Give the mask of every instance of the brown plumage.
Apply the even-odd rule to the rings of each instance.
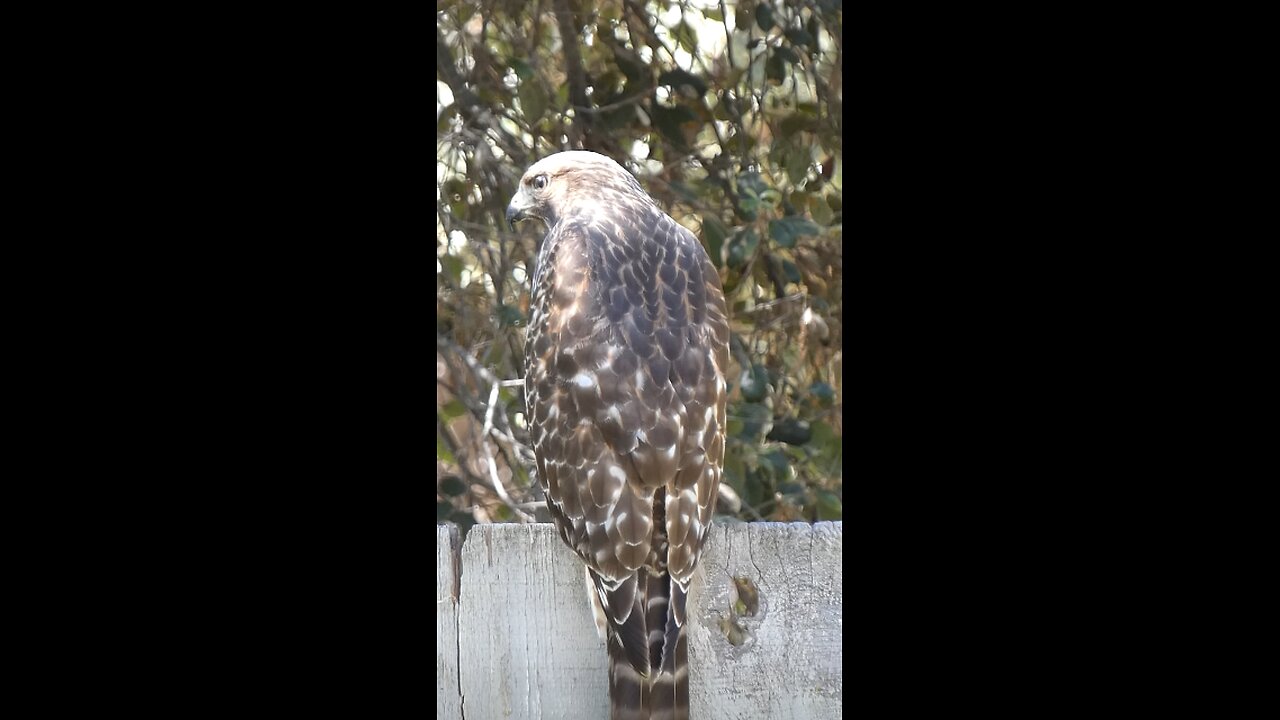
[[[534,272],[531,317],[525,344],[525,390],[538,477],[560,536],[586,563],[593,602],[606,618],[606,643],[610,659],[610,703],[612,720],[689,717],[685,601],[715,505],[723,465],[729,328],[725,301],[716,269],[696,237],[661,210],[626,170],[604,155],[573,150],[545,157],[527,170],[507,211],[508,222],[535,217],[548,225]]]

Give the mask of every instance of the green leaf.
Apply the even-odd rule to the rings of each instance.
[[[810,47],[813,54],[816,55],[820,52],[820,46],[817,40],[819,33],[818,13],[813,13],[805,24],[805,29],[808,35],[814,39]]]
[[[803,235],[817,235],[821,229],[811,221],[797,216],[791,216],[769,221],[769,235],[782,247],[789,248],[794,247],[798,238]]]
[[[523,326],[525,318],[522,312],[517,307],[506,305],[502,305],[498,307],[497,316],[500,327],[519,327]]]
[[[789,476],[789,470],[790,464],[789,460],[783,452],[777,449],[773,449],[760,455],[761,467],[768,470],[773,478],[780,480],[786,480]]]
[[[545,89],[535,81],[527,81],[520,84],[518,92],[525,120],[531,124],[542,118],[548,105],[548,98]]]
[[[662,73],[659,77],[659,85],[671,85],[673,89],[677,89],[681,86],[688,86],[693,88],[698,96],[704,95],[707,91],[708,87],[705,81],[693,74],[682,69],[676,68]]]
[[[779,126],[781,133],[785,137],[791,137],[802,131],[812,131],[818,124],[813,116],[804,113],[798,112],[794,112],[789,114],[780,121]]]
[[[778,52],[774,52],[770,54],[765,66],[765,75],[768,80],[772,81],[776,84],[780,84],[785,78],[785,74],[786,68],[784,60]]]
[[[755,17],[757,24],[761,30],[766,31],[770,30],[775,24],[774,15],[771,7],[766,3],[763,2],[755,8]]]
[[[438,434],[437,436],[437,458],[442,462],[449,464],[456,464],[456,460],[444,441]]]
[[[787,155],[785,165],[789,179],[794,185],[798,185],[807,178],[810,164],[810,159],[808,147],[795,149]]]
[[[700,199],[698,193],[689,184],[677,180],[670,183],[669,187],[677,193],[683,199],[690,202],[696,202]]]
[[[812,430],[808,422],[794,418],[786,418],[776,422],[767,439],[794,445],[803,445],[809,442],[812,437]]]
[[[802,282],[802,277],[798,266],[793,262],[789,260],[783,259],[781,263],[784,276],[788,282],[792,282],[798,284]]]
[[[462,496],[467,490],[467,486],[458,478],[454,476],[447,476],[441,483],[441,489],[446,495],[453,496]]]
[[[466,408],[461,401],[455,398],[440,409],[440,413],[444,422],[448,422],[453,419],[462,415],[466,412]]]
[[[745,467],[740,453],[725,453],[723,468],[724,481],[737,492],[741,495],[745,486]]]
[[[694,121],[697,119],[688,108],[681,106],[673,108],[668,108],[653,102],[650,107],[650,113],[655,127],[679,149],[687,149],[688,143],[682,127],[683,123]]]
[[[840,498],[832,492],[826,491],[818,491],[817,498],[818,520],[831,520],[833,521],[842,519],[842,502]]]
[[[728,244],[725,263],[728,267],[738,269],[743,268],[755,254],[759,243],[759,238],[754,228],[747,227],[735,234]]]
[[[809,48],[817,48],[816,38],[806,30],[801,28],[790,28],[785,31],[785,35],[792,44]]]
[[[637,53],[619,43],[610,45],[618,67],[629,80],[639,82],[650,76],[648,67]]]
[[[805,498],[805,489],[804,485],[798,482],[784,482],[779,486],[778,491],[788,499],[798,505],[803,505]]]
[[[815,196],[810,198],[808,205],[811,213],[815,221],[823,226],[829,226],[833,217],[833,211],[827,204],[824,198]]]
[[[453,118],[458,114],[458,106],[456,102],[444,108],[437,122],[437,132],[442,135],[448,132],[452,127]],[[728,117],[720,119],[728,119]]]
[[[797,189],[790,193],[784,206],[791,209],[786,212],[786,215],[795,215],[801,213],[808,204],[809,193],[804,190]],[[799,207],[799,210],[794,209]]]
[[[510,58],[509,61],[513,70],[521,81],[531,80],[534,76],[533,67],[526,62],[517,58]]]
[[[748,505],[756,507],[761,505],[764,498],[764,487],[759,472],[749,471],[746,474],[743,491],[740,495],[744,502]]]
[[[767,393],[768,375],[766,369],[761,365],[756,363],[742,373],[739,383],[744,400],[755,403],[763,399]]]
[[[499,391],[499,400],[504,403],[510,404],[515,402],[518,397],[515,391],[509,387],[502,387]]]
[[[453,255],[443,255],[440,260],[444,273],[456,283],[460,281],[462,271],[464,266],[462,259]]]
[[[743,193],[752,194],[758,197],[768,189],[768,187],[759,172],[745,172],[738,176],[737,180],[738,192]]]
[[[739,413],[742,417],[743,427],[740,437],[751,442],[757,442],[771,429],[772,419],[772,412],[766,406],[756,403],[741,403],[738,408]]]
[[[761,199],[769,193],[770,189],[758,172],[747,172],[738,176],[737,187],[738,194],[736,199],[739,210],[746,219],[753,220],[757,217],[761,203]]]
[[[808,447],[818,451],[812,459],[821,474],[832,475],[838,472],[842,458],[843,446],[840,437],[836,436],[831,427],[824,422],[816,421],[811,424],[813,435]]]
[[[811,384],[808,390],[810,394],[819,399],[823,405],[829,405],[835,400],[835,390],[829,384],[819,381]]]
[[[719,268],[724,266],[724,259],[722,255],[723,242],[728,232],[726,226],[713,216],[707,214],[703,219],[702,229],[709,255],[713,258]]]
[[[672,28],[671,32],[681,47],[687,52],[693,54],[696,52],[698,43],[696,30],[686,22],[682,21]]]

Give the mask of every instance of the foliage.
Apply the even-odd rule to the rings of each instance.
[[[437,12],[437,417],[438,517],[462,523],[548,516],[537,508],[521,388],[499,381],[520,379],[530,280],[540,227],[509,233],[503,215],[523,168],[545,155],[574,147],[595,150],[623,162],[664,209],[701,239],[718,265],[730,306],[733,335],[725,486],[718,512],[747,520],[835,520],[842,516],[841,338],[842,334],[842,108],[840,4],[831,0],[658,1],[503,0],[479,3],[443,2]]]

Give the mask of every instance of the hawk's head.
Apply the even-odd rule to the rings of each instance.
[[[513,230],[515,221],[531,218],[541,219],[549,227],[565,217],[582,213],[600,212],[604,203],[651,202],[633,176],[625,169],[607,156],[588,151],[565,151],[545,157],[529,167],[520,180],[519,186],[506,211],[506,219]]]

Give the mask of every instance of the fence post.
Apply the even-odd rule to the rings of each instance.
[[[458,554],[456,528],[438,529],[437,619],[438,717],[598,720],[607,716],[607,660],[588,602],[581,562],[561,541],[552,525],[474,525]],[[692,718],[822,720],[842,717],[842,523],[717,523],[713,525],[689,598],[690,709]]]
[[[738,523],[713,524],[691,595],[689,637],[691,718],[823,720],[842,717],[842,523]]]
[[[437,578],[436,582],[437,616],[436,638],[437,646],[437,710],[436,717],[462,719],[459,677],[458,615],[459,581],[459,532],[455,525],[437,525]]]

